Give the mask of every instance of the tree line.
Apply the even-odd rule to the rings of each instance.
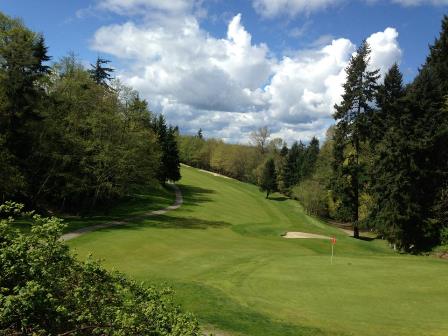
[[[355,238],[359,235],[358,228],[362,226],[376,231],[396,249],[409,252],[427,250],[440,243],[448,243],[448,120],[448,17],[444,16],[441,33],[430,48],[428,57],[411,84],[404,85],[398,65],[393,65],[380,82],[379,71],[369,67],[370,49],[366,41],[361,45],[347,67],[347,78],[341,103],[336,105],[334,115],[336,125],[331,129],[317,159],[316,171],[312,176],[295,187],[294,192],[305,204],[311,213],[353,223]]]
[[[169,180],[176,181],[180,179],[177,139],[178,129],[168,125],[162,115],[155,115],[149,110],[147,102],[139,97],[137,92],[123,85],[111,76],[113,69],[107,66],[108,61],[100,58],[87,70],[73,55],[69,55],[51,65],[43,36],[28,29],[20,20],[10,18],[0,13],[0,157],[0,196],[2,200],[15,199],[40,208],[54,208],[67,211],[76,211],[89,209],[100,203],[121,197],[131,192],[136,186],[162,184]]]
[[[279,191],[298,199],[310,214],[353,224],[355,237],[359,237],[359,228],[374,230],[396,249],[408,252],[427,250],[441,243],[448,245],[448,17],[444,16],[441,33],[430,48],[428,57],[411,83],[405,86],[398,64],[393,65],[381,79],[379,69],[372,69],[370,65],[370,48],[367,42],[363,42],[351,59],[346,69],[347,76],[341,103],[334,106],[335,125],[328,130],[326,139],[322,145],[314,137],[307,145],[296,141],[290,148],[280,139],[270,139],[269,129],[264,126],[251,134],[251,145],[226,144],[222,141],[214,139],[204,139],[201,130],[194,136],[180,136],[181,161],[199,168],[208,169],[245,181],[258,184],[268,195],[273,191]]]
[[[276,190],[289,195],[292,187],[310,175],[314,170],[319,150],[319,139],[313,138],[307,145],[300,141],[292,144],[291,148],[280,138],[270,138],[269,128],[264,126],[251,133],[251,144],[247,145],[237,144],[229,144],[217,139],[205,139],[201,130],[194,136],[181,135],[179,138],[180,158],[183,163],[199,168],[213,171],[243,181],[259,185],[268,194]]]

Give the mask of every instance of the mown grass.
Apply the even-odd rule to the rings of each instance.
[[[169,187],[155,186],[151,187],[146,187],[133,193],[133,194],[123,199],[111,206],[102,206],[93,212],[80,216],[65,217],[64,221],[67,226],[64,232],[69,232],[84,227],[103,223],[118,220],[124,220],[130,217],[144,216],[149,211],[162,209],[174,203],[175,197],[173,189]]]
[[[186,309],[195,313],[208,330],[222,330],[234,335],[372,335],[448,335],[448,262],[430,257],[421,257],[396,254],[381,240],[364,241],[351,238],[341,231],[306,215],[298,203],[278,195],[269,200],[254,186],[218,177],[183,166],[180,184],[184,197],[184,205],[179,209],[161,216],[142,219],[124,227],[117,227],[93,232],[68,242],[81,258],[91,252],[107,266],[124,272],[135,279],[153,283],[165,282],[175,288],[177,301]],[[285,240],[280,235],[287,231],[300,231],[337,236],[335,263],[330,264],[330,241],[317,239]],[[142,209],[133,211],[145,211],[145,204],[141,204]]]

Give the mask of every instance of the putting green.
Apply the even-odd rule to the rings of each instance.
[[[448,262],[430,257],[419,257],[395,254],[387,248],[385,243],[378,240],[368,241],[354,240],[340,231],[306,215],[298,203],[275,194],[269,200],[254,186],[216,176],[187,167],[182,167],[182,179],[179,184],[185,201],[181,208],[163,215],[146,219],[129,226],[111,228],[89,233],[68,243],[82,259],[91,251],[96,258],[101,258],[107,267],[117,269],[138,280],[149,282],[164,282],[176,289],[176,298],[184,308],[195,313],[208,330],[222,330],[231,335],[376,335],[448,335]],[[323,239],[282,239],[281,234],[287,231],[300,231],[337,237],[334,264],[330,264],[331,243]]]

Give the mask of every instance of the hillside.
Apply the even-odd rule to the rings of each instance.
[[[163,281],[176,289],[176,297],[185,309],[194,312],[208,330],[218,330],[234,335],[380,335],[384,334],[405,335],[446,335],[448,331],[447,311],[448,271],[446,261],[431,258],[395,254],[380,240],[367,241],[351,239],[343,232],[306,215],[298,203],[275,193],[269,200],[255,186],[224,178],[184,166],[179,186],[183,194],[184,202],[181,208],[163,215],[137,220],[130,225],[91,232],[69,242],[74,251],[83,259],[90,251],[109,268],[115,268],[138,280],[150,283]],[[334,264],[330,264],[331,242],[321,239],[283,239],[280,235],[288,231],[298,231],[337,236]]]

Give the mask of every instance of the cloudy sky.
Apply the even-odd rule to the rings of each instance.
[[[72,50],[87,64],[99,56],[112,60],[117,77],[140,92],[141,96],[147,99],[153,111],[162,112],[171,124],[179,125],[182,133],[194,134],[201,127],[206,137],[218,137],[230,142],[245,143],[251,131],[266,124],[271,130],[273,137],[281,137],[290,143],[295,140],[307,141],[315,135],[322,139],[332,120],[332,106],[340,100],[342,84],[345,78],[344,70],[350,57],[362,40],[366,38],[372,47],[371,66],[385,72],[395,62],[399,63],[407,82],[411,81],[424,61],[430,44],[438,34],[441,18],[448,10],[448,0],[186,0],[85,0],[71,1],[49,0],[0,0],[0,10],[9,15],[22,17],[29,28],[44,33],[54,61]]]

